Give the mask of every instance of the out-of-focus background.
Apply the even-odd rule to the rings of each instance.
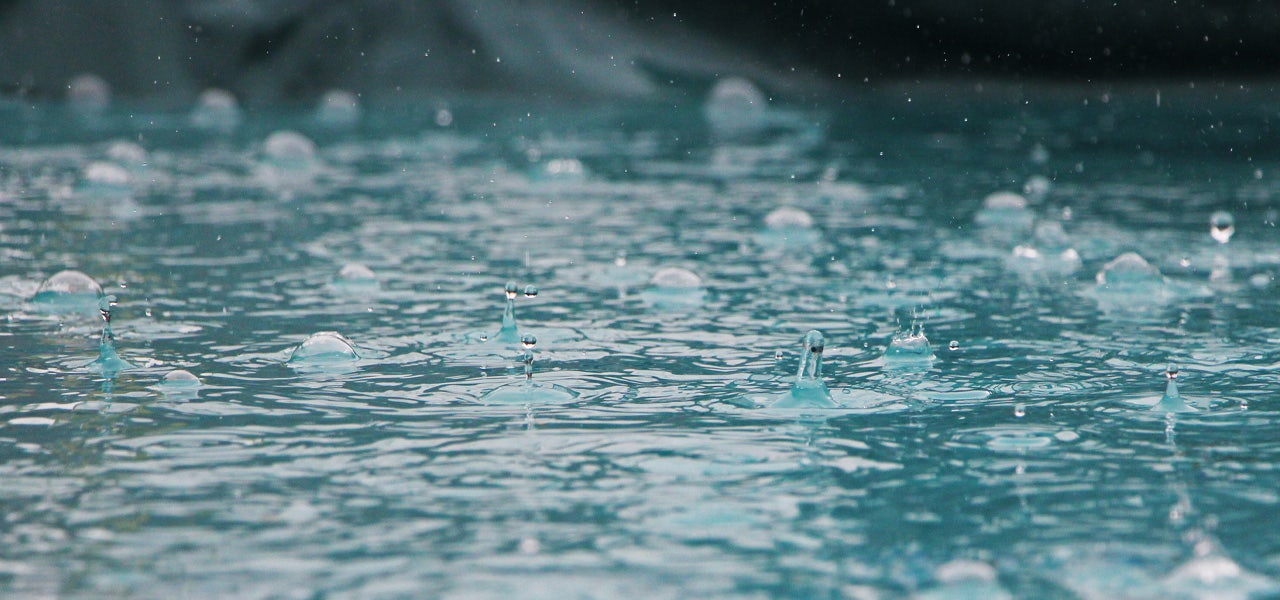
[[[409,99],[456,94],[488,94],[548,98],[647,98],[699,89],[720,75],[742,75],[783,97],[804,98],[886,81],[968,77],[1082,81],[1181,78],[1211,79],[1273,77],[1280,65],[1280,3],[1251,0],[1104,2],[1084,0],[871,0],[735,0],[729,1],[609,0],[0,0],[0,93],[8,97],[55,98],[66,95],[67,83],[78,73],[95,73],[109,84],[116,97],[154,103],[186,103],[207,87],[226,88],[248,105],[313,100],[329,88],[350,89],[369,99]]]

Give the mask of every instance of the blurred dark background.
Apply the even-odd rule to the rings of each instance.
[[[9,96],[60,98],[75,73],[96,73],[108,82],[117,96],[143,101],[186,102],[208,87],[226,88],[248,104],[313,100],[329,88],[346,88],[371,98],[410,98],[464,94],[514,95],[535,98],[640,98],[699,89],[721,75],[750,77],[775,95],[804,99],[892,81],[958,78],[1083,81],[1271,79],[1280,72],[1280,3],[1251,0],[1158,1],[1022,0],[793,0],[127,0],[0,0],[0,91]]]

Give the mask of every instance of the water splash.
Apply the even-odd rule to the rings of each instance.
[[[805,334],[801,341],[802,346],[799,364],[795,378],[789,390],[783,394],[772,404],[772,408],[781,409],[827,409],[840,407],[832,397],[822,377],[821,365],[822,357],[825,347],[825,338],[818,330],[811,330]]]
[[[87,365],[90,370],[99,372],[109,379],[122,371],[134,368],[134,365],[119,357],[115,348],[114,335],[111,325],[111,310],[116,304],[117,298],[113,295],[107,295],[99,298],[98,307],[100,315],[103,320],[103,327],[100,339],[98,358]]]
[[[1167,380],[1165,392],[1160,399],[1150,410],[1163,413],[1177,413],[1196,412],[1196,408],[1190,407],[1180,393],[1176,382],[1179,372],[1179,367],[1171,362],[1166,369],[1165,373]]]
[[[1234,218],[1229,212],[1223,211],[1216,211],[1211,215],[1209,223],[1211,236],[1217,243],[1222,244],[1228,243],[1235,233],[1235,223]]]
[[[489,404],[552,404],[570,402],[578,397],[578,392],[560,385],[535,382],[533,376],[534,348],[537,342],[536,336],[529,334],[521,337],[520,343],[523,348],[524,380],[516,384],[509,384],[495,389],[481,396],[480,401]]]
[[[1026,198],[1019,194],[1011,192],[997,192],[987,196],[983,202],[983,207],[975,214],[974,222],[993,234],[1002,237],[1023,235],[1030,230],[1034,221],[1034,213],[1028,208]]]
[[[893,369],[908,369],[927,368],[931,366],[935,358],[922,324],[916,320],[908,331],[899,333],[893,336],[883,355],[884,366]]]
[[[679,267],[662,267],[650,277],[648,285],[641,293],[641,297],[647,304],[660,309],[686,309],[700,306],[706,297],[702,278],[692,271]]]

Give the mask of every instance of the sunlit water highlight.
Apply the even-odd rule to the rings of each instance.
[[[1280,548],[1268,524],[1280,503],[1279,296],[1274,172],[1280,167],[1271,107],[1167,92],[1160,111],[1143,94],[1096,96],[951,91],[948,103],[874,93],[856,107],[780,108],[740,79],[721,88],[707,109],[635,106],[564,110],[484,104],[407,109],[358,105],[345,95],[295,113],[242,113],[218,93],[194,112],[145,114],[114,106],[86,79],[75,120],[63,108],[0,104],[0,354],[0,541],[0,595],[15,597],[475,597],[1242,598],[1280,593]]]

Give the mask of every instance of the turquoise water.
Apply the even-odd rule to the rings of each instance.
[[[0,591],[8,597],[445,597],[1248,598],[1280,595],[1280,547],[1270,525],[1280,498],[1277,251],[1277,115],[1263,97],[1233,89],[1103,91],[954,87],[873,92],[845,103],[738,115],[744,122],[707,121],[697,104],[530,108],[496,101],[366,109],[359,127],[315,123],[308,109],[245,113],[242,121],[197,131],[186,113],[120,108],[82,116],[55,106],[0,105],[0,480]],[[106,336],[95,291],[33,300],[43,281],[63,269],[83,271],[116,298]],[[1215,210],[1235,219],[1226,244],[1210,235]],[[822,332],[818,389],[813,374],[808,330]],[[1172,362],[1181,402],[1161,401]],[[502,329],[508,280],[517,331]]]

